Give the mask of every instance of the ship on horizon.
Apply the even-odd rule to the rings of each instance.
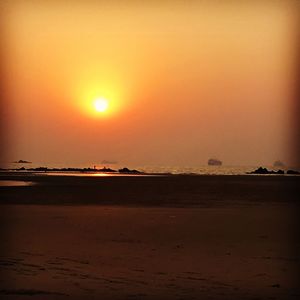
[[[222,161],[218,159],[214,158],[212,158],[208,160],[208,165],[219,166],[223,165],[222,164]]]

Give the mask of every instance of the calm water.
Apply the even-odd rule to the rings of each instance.
[[[22,181],[6,180],[0,180],[0,186],[29,186],[35,184],[32,182],[26,181]]]
[[[165,166],[147,166],[121,165],[113,164],[115,165],[87,164],[74,165],[68,164],[52,164],[40,163],[22,164],[18,164],[10,163],[5,166],[5,168],[10,168],[14,169],[23,167],[26,168],[47,167],[50,168],[92,168],[95,166],[100,169],[101,168],[106,167],[117,170],[120,168],[127,167],[130,169],[136,169],[143,172],[150,173],[161,173],[184,174],[191,174],[214,175],[243,175],[254,170],[260,166],[201,166],[187,167]],[[270,166],[262,166],[266,167],[270,170],[276,170],[281,169]],[[80,175],[82,173],[74,173],[74,175]],[[280,168],[285,170],[290,169],[288,168]]]

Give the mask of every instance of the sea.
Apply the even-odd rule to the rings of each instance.
[[[91,168],[100,169],[104,167],[109,168],[116,170],[126,167],[129,169],[134,169],[145,173],[154,174],[179,174],[212,175],[245,175],[257,169],[262,165],[240,166],[233,166],[229,165],[213,166],[206,165],[192,166],[168,166],[146,165],[132,165],[110,164],[97,164],[93,163],[77,164],[55,163],[48,163],[43,162],[39,163],[8,163],[0,165],[2,168],[14,170],[19,168],[23,168],[27,169],[31,168],[46,167],[49,169],[58,168],[58,169],[65,168]],[[291,169],[299,171],[299,169],[288,167],[284,167],[262,166],[267,168],[268,170],[272,170],[276,171],[280,169],[285,170]]]

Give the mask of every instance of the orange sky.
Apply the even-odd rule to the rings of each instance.
[[[237,1],[222,2],[218,1],[152,1],[148,4],[131,1],[10,1],[3,5],[3,49],[5,97],[3,101],[5,110],[5,130],[9,139],[7,160],[23,159],[44,163],[98,163],[105,159],[118,161],[123,164],[193,166],[205,164],[210,157],[217,157],[229,165],[271,164],[278,159],[289,162],[289,149],[291,145],[291,111],[294,56],[293,52],[295,9],[290,1],[246,1],[242,4]],[[95,114],[90,103],[97,97],[106,97],[110,102],[109,110],[104,114]]]

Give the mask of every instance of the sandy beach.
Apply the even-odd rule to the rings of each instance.
[[[195,299],[298,299],[300,295],[298,286],[299,253],[298,211],[299,177],[267,176],[216,176],[90,177],[26,175],[13,175],[8,173],[1,176],[1,180],[16,180],[35,182],[33,186],[0,187],[1,205],[2,237],[0,299]]]

